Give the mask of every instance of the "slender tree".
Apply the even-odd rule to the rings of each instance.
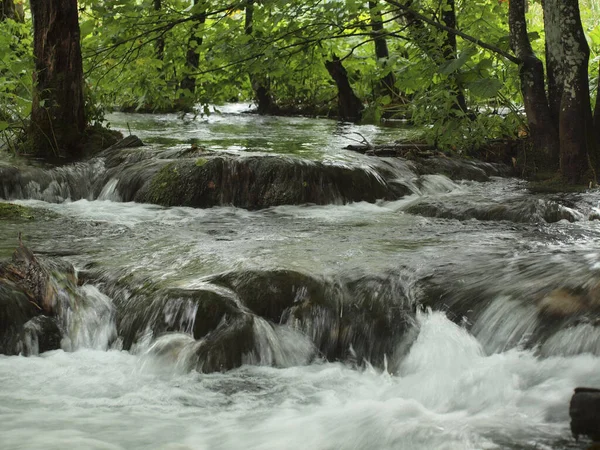
[[[80,154],[83,134],[86,127],[83,93],[83,76],[77,0],[31,0],[31,11],[33,20],[35,69],[34,74],[34,87],[30,131],[34,153],[43,157],[76,157]]]
[[[457,27],[457,21],[455,4],[455,0],[446,0],[442,7],[442,11],[441,18],[444,25],[455,30]],[[452,33],[446,32],[442,52],[443,58],[447,61],[451,61],[457,58],[457,42],[456,35]],[[454,79],[454,93],[456,100],[456,108],[457,108],[464,112],[468,111],[464,92],[455,77]]]
[[[535,148],[541,154],[541,158],[546,165],[554,165],[558,168],[559,143],[556,123],[553,119],[546,94],[543,63],[534,53],[529,40],[525,15],[525,0],[511,0],[509,8],[509,22],[511,42],[511,46],[515,54],[522,62],[520,66],[520,82],[530,134]]]
[[[361,119],[363,107],[362,103],[353,91],[348,78],[347,72],[340,59],[334,54],[332,58],[324,63],[330,75],[335,82],[338,90],[338,115],[341,120],[356,121]]]
[[[259,114],[277,113],[277,106],[274,101],[271,94],[269,77],[260,73],[252,72],[249,75],[251,85],[258,105],[257,108]],[[245,8],[245,34],[251,37],[254,33],[254,22],[255,0],[247,0]]]
[[[206,22],[206,13],[204,9],[199,15],[197,20],[193,23],[188,41],[186,56],[186,68],[188,72],[181,82],[179,87],[183,90],[187,90],[192,97],[192,99],[196,89],[196,75],[192,74],[198,72],[200,59],[199,52],[199,48],[202,44],[203,40],[201,26]],[[199,0],[194,0],[194,12],[199,4]]]
[[[165,40],[163,35],[160,35],[157,39],[155,43],[155,50],[157,59],[162,61],[164,58]],[[162,0],[153,0],[153,6],[154,10],[158,13],[162,10]]]
[[[387,60],[389,59],[389,52],[381,11],[379,8],[378,1],[369,1],[369,7],[371,18],[371,26],[376,58],[381,63],[384,68],[387,64]],[[381,79],[379,83],[379,93],[393,97],[396,95],[395,82],[395,77],[393,71],[388,71]]]

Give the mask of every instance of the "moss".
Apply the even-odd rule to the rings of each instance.
[[[84,136],[83,149],[84,147],[84,155],[89,157],[94,155],[114,144],[124,137],[120,132],[103,127],[99,125],[94,125],[86,129]]]
[[[197,167],[201,167],[205,165],[208,161],[206,158],[198,158],[195,163],[195,164]]]
[[[22,206],[9,203],[0,203],[0,220],[7,220],[20,219],[33,220],[34,218],[32,214],[30,209]]]
[[[544,172],[546,173],[538,173],[535,180],[529,182],[528,188],[531,193],[545,194],[583,192],[589,188],[589,185],[583,185],[571,184],[559,174],[555,172],[550,173]]]
[[[180,173],[175,163],[169,163],[159,171],[153,178],[150,185],[148,193],[148,200],[153,203],[167,206],[171,206],[177,203],[176,193],[178,190],[178,185],[181,181]]]

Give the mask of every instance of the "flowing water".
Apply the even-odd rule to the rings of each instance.
[[[0,356],[0,448],[5,449],[477,449],[586,449],[569,435],[568,401],[576,386],[600,387],[600,329],[592,316],[562,323],[549,331],[539,312],[539,297],[556,288],[592,289],[600,278],[600,223],[586,218],[596,210],[600,196],[593,192],[560,198],[537,196],[527,209],[520,202],[532,197],[519,180],[495,178],[488,182],[453,181],[441,175],[420,175],[396,164],[396,173],[414,193],[399,200],[339,205],[288,205],[252,211],[226,206],[202,209],[122,202],[116,181],[107,179],[96,194],[75,195],[72,187],[56,182],[52,196],[32,189],[12,200],[33,210],[34,219],[0,220],[0,254],[8,256],[16,245],[18,232],[36,253],[70,261],[81,273],[132,274],[138,279],[177,289],[221,289],[239,303],[238,294],[210,284],[214,274],[287,269],[307,274],[333,286],[359,286],[354,290],[393,304],[399,297],[415,311],[408,332],[401,335],[381,362],[345,358],[338,362],[327,361],[308,335],[283,318],[279,324],[259,318],[254,321],[255,349],[244,357],[242,367],[221,373],[201,373],[194,358],[201,342],[191,337],[195,307],[182,301],[161,306],[166,321],[180,321],[179,332],[155,335],[148,331],[125,352],[116,324],[114,299],[93,282],[78,288],[84,301],[62,318],[67,330],[62,349],[35,356]],[[274,153],[364,167],[378,166],[367,157],[342,150],[350,142],[343,136],[380,142],[401,138],[407,131],[369,126],[339,126],[333,121],[296,118],[258,118],[229,107],[222,114],[181,121],[174,116],[110,115],[113,127],[134,132],[158,151],[182,148],[195,141],[211,149],[234,153]],[[478,220],[475,210],[501,204],[513,205],[523,220]],[[543,202],[555,202],[572,213],[573,222],[546,223],[537,212]],[[435,217],[409,213],[411,208],[424,203],[441,205],[453,214]],[[104,169],[101,160],[86,166],[68,168],[80,181]],[[25,345],[35,355],[35,341]]]

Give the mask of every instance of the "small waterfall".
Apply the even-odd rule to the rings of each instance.
[[[21,170],[13,168],[0,168],[0,196],[6,200],[29,199],[41,200],[51,203],[61,203],[67,200],[92,199],[94,195],[95,186],[106,170],[103,160],[98,158],[87,161],[49,169],[34,167],[29,167]]]
[[[567,357],[586,353],[591,354],[596,356],[600,356],[600,328],[597,324],[587,323],[583,323],[574,326],[565,328],[560,330],[546,340],[540,347],[540,354],[545,357],[558,356],[562,356]]]
[[[94,285],[85,285],[79,289],[76,303],[72,302],[73,298],[62,292],[62,307],[59,308],[60,312],[61,324],[65,331],[62,346],[66,351],[73,351],[83,348],[89,348],[101,350],[107,350],[117,337],[117,332],[115,320],[115,309],[111,299],[102,293]]]
[[[479,340],[488,354],[503,352],[511,348],[526,345],[538,327],[538,309],[533,305],[528,305],[506,296],[500,296],[491,302],[481,315],[477,317],[471,331]]]
[[[117,189],[119,183],[119,179],[113,177],[103,188],[99,195],[98,194],[97,200],[108,200],[116,202],[121,202],[122,198]]]
[[[261,365],[283,367],[289,367],[308,364],[317,355],[317,350],[311,339],[307,336],[287,326],[279,325],[273,325],[261,318],[255,317],[253,325],[254,330],[254,350],[242,358],[244,364]]]

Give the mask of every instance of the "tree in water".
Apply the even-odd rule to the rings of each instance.
[[[362,103],[355,93],[350,84],[347,72],[340,59],[334,54],[332,58],[324,63],[330,75],[335,82],[338,90],[338,115],[340,119],[351,121],[359,121],[362,116],[363,107]]]
[[[34,83],[31,123],[29,131],[33,153],[44,158],[73,158],[81,155],[82,147],[82,140],[86,125],[83,91],[83,76],[78,15],[77,0],[31,0],[31,8],[34,32],[34,56],[35,60]]]
[[[596,172],[598,161],[598,133],[594,131],[594,118],[592,114],[589,86],[588,67],[590,51],[584,34],[580,16],[578,0],[547,0],[543,1],[544,23],[546,39],[546,67],[548,86],[548,98],[545,94],[543,67],[531,49],[527,32],[525,17],[525,0],[511,0],[509,8],[511,43],[516,55],[521,59],[521,87],[530,130],[535,147],[555,163],[557,156],[560,173],[569,184],[586,183],[591,180],[596,181]]]

